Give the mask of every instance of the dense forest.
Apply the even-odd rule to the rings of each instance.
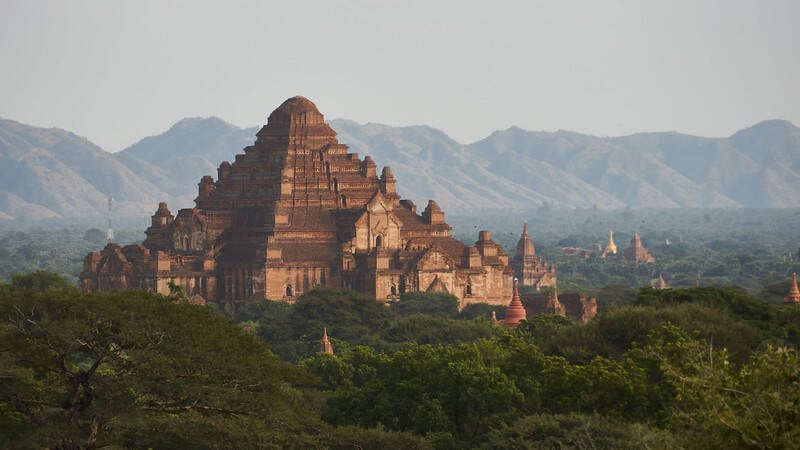
[[[57,274],[37,272],[15,276],[0,289],[0,433],[9,448],[443,448],[792,448],[800,437],[800,307],[775,305],[752,298],[745,290],[708,287],[663,290],[639,289],[629,305],[609,307],[586,325],[561,316],[532,316],[514,330],[492,325],[486,304],[459,311],[453,296],[409,293],[391,308],[353,291],[323,287],[307,293],[291,304],[266,301],[254,302],[230,318],[216,308],[188,304],[177,286],[169,297],[134,291],[105,294],[83,294]],[[318,353],[323,327],[327,328],[336,354]]]

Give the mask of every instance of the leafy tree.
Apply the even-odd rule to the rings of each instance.
[[[408,316],[415,314],[425,314],[435,316],[453,318],[458,316],[458,299],[454,295],[443,293],[428,293],[417,291],[408,291],[401,294],[399,302],[392,304],[392,309],[398,313],[401,317]]]
[[[0,327],[0,414],[4,419],[4,430],[17,448],[97,448],[102,446],[145,447],[220,448],[235,442],[242,447],[284,446],[293,442],[288,436],[301,434],[298,430],[312,424],[296,403],[296,396],[286,383],[292,380],[294,371],[271,354],[263,344],[224,319],[199,306],[175,303],[161,296],[140,292],[89,295],[66,290],[33,291],[14,287],[1,293],[0,316],[7,319]]]
[[[479,447],[483,449],[532,449],[555,448],[588,449],[606,448],[623,449],[662,448],[675,448],[674,438],[668,433],[642,424],[628,422],[595,414],[588,415],[571,413],[554,415],[540,414],[525,416],[516,421],[490,431],[487,437],[487,442]]]
[[[440,346],[412,345],[406,349],[387,356],[377,356],[363,351],[341,356],[354,367],[354,372],[368,375],[354,376],[353,388],[336,390],[330,397],[323,418],[334,424],[356,424],[369,427],[380,423],[390,429],[412,431],[418,434],[441,433],[440,438],[448,434],[469,441],[479,436],[493,424],[500,423],[521,399],[521,393],[499,368],[486,363],[476,345]]]
[[[387,328],[380,333],[382,339],[388,343],[395,343],[399,345],[410,342],[422,344],[455,344],[474,341],[481,338],[488,338],[492,333],[492,326],[488,320],[477,321],[457,320],[420,314],[416,314],[408,317],[397,319]]]
[[[287,345],[279,344],[280,354],[290,360],[298,360],[313,354],[318,348],[323,328],[327,328],[329,335],[354,345],[382,345],[379,333],[390,325],[393,313],[382,303],[355,291],[341,288],[321,287],[301,295],[289,311],[288,321],[284,323],[262,324],[264,336],[271,334],[275,340],[268,340],[271,344],[276,343],[280,336],[276,336],[271,326],[275,325],[281,328],[287,323],[291,334],[285,337],[281,340]]]
[[[363,428],[352,426],[342,426],[334,429],[321,443],[325,448],[333,450],[349,450],[353,449],[370,450],[383,450],[387,449],[408,450],[432,450],[435,446],[425,438],[405,432],[399,432],[386,430],[380,427],[372,428]]]
[[[800,437],[800,357],[795,349],[769,346],[758,352],[738,370],[728,361],[726,350],[716,350],[707,342],[693,338],[673,325],[655,331],[651,342],[643,351],[658,361],[666,382],[672,385],[676,393],[673,413],[670,419],[671,428],[680,432],[677,436],[684,445],[707,448],[792,448]]]
[[[468,305],[461,310],[459,317],[464,319],[471,320],[480,317],[487,319],[491,318],[493,312],[494,312],[498,320],[503,320],[505,316],[506,306],[491,305],[484,303],[476,303]]]
[[[529,318],[518,327],[522,331],[528,332],[541,347],[543,342],[547,341],[548,338],[556,334],[562,329],[576,326],[576,323],[571,319],[562,315],[552,314],[537,314]]]
[[[29,289],[39,291],[50,289],[60,289],[73,287],[64,278],[57,274],[50,272],[40,270],[32,273],[24,274],[17,274],[13,276],[11,286],[20,289]]]

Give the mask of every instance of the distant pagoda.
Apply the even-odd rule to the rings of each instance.
[[[617,247],[613,239],[613,230],[609,229],[608,236],[608,241],[602,253],[602,257],[603,256],[614,254],[617,254]]]
[[[783,303],[788,305],[789,304],[800,304],[800,289],[798,289],[798,286],[796,273],[793,273],[792,276],[791,288],[787,296],[784,298]]]
[[[522,234],[517,244],[516,252],[511,264],[514,270],[515,275],[523,286],[528,286],[535,287],[537,291],[544,287],[551,287],[556,285],[557,280],[555,267],[546,263],[543,258],[536,255],[535,247],[533,241],[528,233],[527,223],[524,223]]]
[[[655,258],[643,247],[641,240],[637,231],[635,231],[632,239],[628,248],[622,253],[621,258],[626,261],[639,264],[642,263],[651,263],[655,262]]]

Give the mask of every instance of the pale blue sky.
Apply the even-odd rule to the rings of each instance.
[[[114,152],[146,136],[159,134],[181,118],[214,115],[240,126],[259,126],[284,99],[301,93],[314,101],[326,117],[398,125],[427,124],[440,129],[467,144],[512,125],[533,130],[567,129],[595,135],[620,135],[640,131],[674,130],[703,136],[725,136],[764,119],[781,118],[800,123],[800,1],[677,0],[655,1],[256,1],[68,1],[0,0],[0,117],[38,126],[54,126],[75,132]]]

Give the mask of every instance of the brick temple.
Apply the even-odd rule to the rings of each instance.
[[[535,287],[537,291],[544,287],[555,287],[557,284],[557,279],[555,267],[546,263],[540,256],[536,255],[535,246],[528,232],[527,223],[524,224],[522,233],[516,248],[516,252],[511,264],[515,275],[523,286],[528,286]]]
[[[288,99],[270,114],[266,125],[257,133],[255,143],[236,156],[233,162],[222,162],[217,170],[217,180],[205,175],[200,181],[194,207],[171,212],[166,203],[159,203],[142,244],[122,246],[110,242],[102,251],[86,255],[80,281],[85,292],[140,288],[168,295],[170,282],[182,287],[189,298],[216,302],[232,311],[247,300],[265,299],[290,301],[312,288],[322,285],[352,288],[380,300],[395,301],[403,291],[445,292],[458,297],[461,307],[474,302],[505,305],[513,292],[513,273],[506,251],[492,240],[489,231],[481,231],[473,247],[454,239],[442,209],[431,199],[420,213],[412,201],[400,198],[391,168],[384,166],[379,175],[376,164],[368,155],[362,160],[336,139],[336,134],[312,102],[300,96]]]

